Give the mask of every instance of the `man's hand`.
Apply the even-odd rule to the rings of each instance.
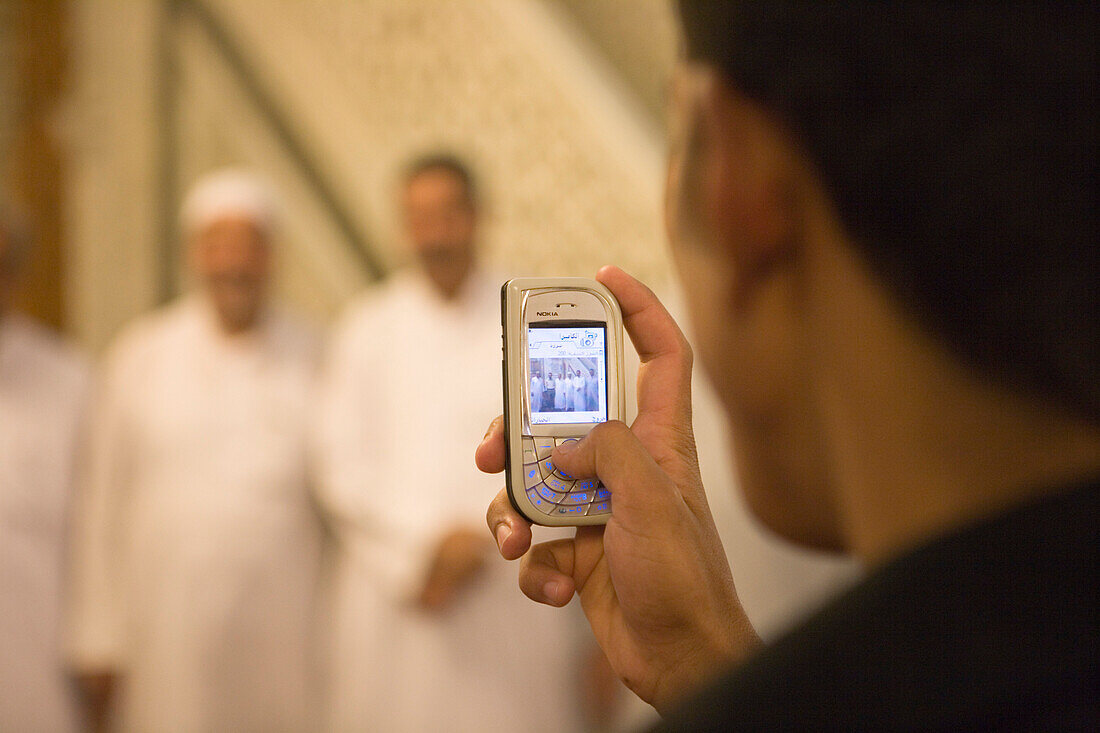
[[[700,478],[691,421],[691,350],[678,326],[649,289],[616,267],[604,267],[596,278],[611,290],[622,307],[625,326],[642,360],[638,381],[638,417],[630,428],[617,420],[597,426],[582,440],[554,450],[553,463],[575,477],[598,476],[612,493],[612,516],[605,527],[579,527],[573,539],[563,539],[531,546],[531,525],[514,510],[503,490],[488,508],[487,522],[505,559],[522,558],[520,588],[535,601],[563,607],[577,592],[595,636],[617,674],[629,688],[660,711],[667,712],[680,696],[748,653],[759,642],[738,601],[725,555],[709,509]],[[506,464],[502,417],[493,422],[476,453],[477,464],[484,472],[500,472]]]
[[[440,611],[446,608],[458,594],[482,569],[491,546],[481,531],[468,527],[458,527],[448,532],[440,539],[423,588],[418,600],[422,608],[431,611]]]

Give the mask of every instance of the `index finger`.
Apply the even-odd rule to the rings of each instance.
[[[605,266],[597,274],[597,279],[609,289],[619,302],[623,315],[623,323],[641,359],[637,387],[638,415],[631,428],[661,466],[667,466],[677,458],[693,455],[691,392],[692,351],[682,331],[657,297],[649,288],[617,267]]]
[[[628,332],[642,363],[646,364],[664,358],[685,363],[689,373],[692,359],[690,347],[684,335],[670,314],[650,288],[618,267],[609,265],[603,267],[597,272],[596,279],[608,288],[615,296],[622,310],[624,326]]]
[[[647,413],[657,413],[665,423],[675,424],[686,418],[690,422],[690,387],[693,356],[691,348],[682,331],[657,297],[647,286],[617,267],[605,265],[597,274],[597,279],[614,294],[620,305],[623,316],[623,324],[641,359],[637,399],[640,418]]]

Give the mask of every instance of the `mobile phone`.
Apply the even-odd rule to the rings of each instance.
[[[602,284],[586,278],[515,278],[502,285],[504,421],[506,441],[506,484],[512,506],[532,523],[550,526],[605,524],[611,515],[611,498],[607,489],[595,478],[576,479],[553,466],[551,454],[556,445],[584,437],[595,425],[610,419],[624,419],[626,406],[623,361],[622,316],[617,300]]]

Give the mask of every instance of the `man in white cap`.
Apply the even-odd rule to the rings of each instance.
[[[577,728],[580,687],[579,662],[593,648],[580,617],[554,618],[514,593],[515,571],[493,556],[492,543],[477,530],[484,518],[483,498],[494,495],[500,482],[471,470],[468,447],[457,437],[469,433],[501,401],[499,307],[500,278],[491,277],[476,265],[477,199],[468,169],[452,157],[433,154],[409,165],[400,188],[403,225],[417,265],[353,303],[336,331],[323,394],[319,436],[319,491],[338,538],[328,726],[332,731],[569,731]]]
[[[71,661],[82,677],[98,717],[106,711],[115,728],[139,731],[300,731],[310,726],[311,644],[320,537],[306,484],[305,426],[318,346],[313,330],[268,301],[276,210],[268,187],[249,173],[230,170],[209,175],[194,187],[183,205],[182,226],[199,291],[131,325],[109,349],[78,526]]]
[[[30,236],[15,214],[0,205],[0,731],[78,731],[77,704],[65,676],[60,646],[65,528],[71,494],[75,449],[88,386],[88,373],[84,360],[52,333],[10,308],[12,293],[29,250]]]

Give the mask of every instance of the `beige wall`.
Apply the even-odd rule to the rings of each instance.
[[[353,217],[372,235],[384,261],[392,267],[405,259],[393,215],[394,174],[409,156],[432,147],[452,148],[472,160],[486,190],[485,254],[490,265],[505,273],[588,274],[605,262],[619,262],[660,286],[671,281],[659,220],[664,155],[658,122],[629,84],[558,3],[539,0],[318,0],[207,0],[264,81]],[[90,0],[75,4],[74,33],[76,83],[69,114],[74,171],[69,208],[74,237],[70,317],[81,340],[98,349],[123,320],[156,302],[160,259],[157,224],[158,136],[156,106],[157,3],[128,0]],[[330,315],[366,282],[316,200],[207,38],[194,24],[184,21],[175,31],[179,63],[179,180],[184,185],[212,167],[232,162],[257,167],[275,180],[288,207],[280,290],[284,297],[322,318]]]

